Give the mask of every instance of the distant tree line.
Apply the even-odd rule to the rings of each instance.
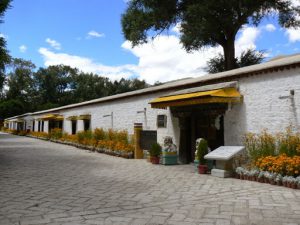
[[[11,60],[6,69],[7,72],[0,81],[0,119],[9,117],[20,114],[57,107],[89,100],[126,92],[144,88],[149,86],[144,80],[134,79],[123,79],[112,81],[106,77],[91,73],[86,73],[74,68],[63,65],[50,66],[46,68],[42,68],[36,69],[36,66],[30,61],[16,58]]]

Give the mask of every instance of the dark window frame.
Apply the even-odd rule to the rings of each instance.
[[[159,114],[161,115],[157,115],[157,122],[156,120],[157,124],[157,128],[166,128],[167,126],[167,115],[163,114]]]

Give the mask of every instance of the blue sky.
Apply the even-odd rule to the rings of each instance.
[[[8,48],[12,56],[30,60],[39,67],[60,64],[64,64],[76,67],[87,72],[94,72],[114,79],[138,77],[149,82],[174,80],[179,78],[201,76],[205,73],[206,60],[221,52],[221,48],[208,48],[201,51],[189,54],[184,51],[179,43],[177,27],[173,28],[168,35],[164,34],[152,42],[132,49],[130,43],[123,39],[120,22],[121,14],[126,10],[126,0],[107,1],[103,0],[72,0],[13,0],[11,9],[7,11],[4,19],[5,23],[0,25],[0,33],[7,38]],[[236,42],[236,51],[237,55],[249,47],[266,51],[268,58],[284,54],[294,54],[300,52],[300,30],[287,30],[279,27],[274,18],[268,18],[263,21],[259,27],[245,27],[239,32]],[[295,4],[300,1],[294,0]]]

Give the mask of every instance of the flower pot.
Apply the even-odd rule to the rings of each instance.
[[[269,179],[268,178],[264,178],[264,183],[269,183]]]
[[[199,174],[206,174],[208,169],[207,165],[200,165],[199,164],[198,169]]]
[[[291,183],[290,186],[290,188],[297,189],[297,184],[295,183]]]
[[[176,165],[177,163],[177,153],[173,154],[168,154],[164,153],[162,156],[162,164],[165,165]]]
[[[154,164],[159,164],[160,158],[160,157],[155,156],[151,156],[150,159],[151,163]]]

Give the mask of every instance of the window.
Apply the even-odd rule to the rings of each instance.
[[[85,119],[83,120],[84,126],[84,131],[90,130],[90,120],[89,119]]]
[[[165,115],[158,115],[157,118],[157,127],[160,128],[166,128],[167,126],[167,116]]]
[[[41,127],[42,125],[41,130],[42,132],[46,132],[44,130],[44,121],[42,121],[42,123]]]
[[[72,131],[72,135],[76,134],[77,126],[77,120],[73,120],[71,121]]]

